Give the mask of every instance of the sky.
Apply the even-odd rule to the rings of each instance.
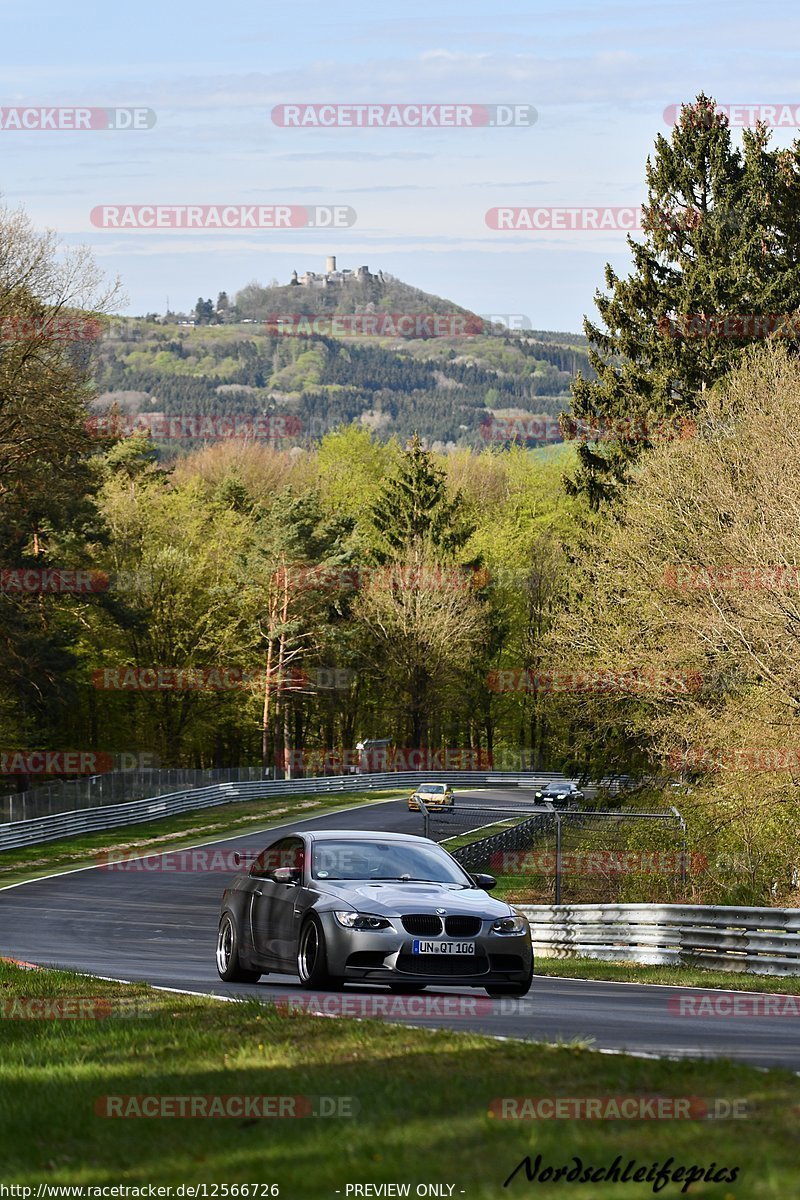
[[[370,266],[477,312],[542,329],[580,331],[608,262],[624,274],[630,261],[624,228],[492,229],[485,218],[491,208],[636,210],[645,198],[644,165],[658,135],[670,136],[667,106],[690,101],[702,90],[724,105],[761,105],[790,106],[800,122],[800,7],[780,0],[763,9],[738,0],[602,5],[406,0],[399,6],[361,2],[264,5],[235,1],[125,6],[0,0],[0,53],[4,66],[0,110],[34,111],[77,108],[142,110],[143,128],[23,129],[0,112],[0,200],[10,208],[23,207],[38,228],[54,228],[67,245],[88,244],[105,274],[122,278],[125,314],[192,309],[198,296],[232,295],[251,280],[288,282],[292,270],[320,270],[331,253],[340,267]],[[268,212],[273,204],[348,209],[351,223],[338,228],[115,228],[107,223],[136,206],[168,206],[236,206]],[[475,125],[474,109],[460,127],[285,126],[273,119],[275,106],[294,105],[305,117],[313,105],[404,105],[404,122],[422,105],[524,105],[529,124]],[[773,144],[788,145],[800,129],[780,127]]]

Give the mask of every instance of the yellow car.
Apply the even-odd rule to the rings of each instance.
[[[418,800],[420,798],[429,809],[453,808],[454,802],[454,793],[449,784],[441,783],[424,783],[419,785],[408,801],[408,811],[420,811]]]

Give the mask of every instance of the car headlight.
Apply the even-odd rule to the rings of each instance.
[[[391,924],[386,918],[376,915],[359,913],[355,911],[336,911],[334,915],[338,923],[346,928],[360,930],[370,930],[390,928]]]
[[[491,932],[495,934],[519,934],[524,932],[527,927],[526,919],[517,913],[494,921],[491,927]]]

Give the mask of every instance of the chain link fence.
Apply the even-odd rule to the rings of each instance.
[[[631,808],[596,810],[532,805],[514,801],[501,805],[483,805],[457,799],[452,810],[429,808],[423,813],[422,832],[447,848],[468,871],[492,874],[498,881],[494,894],[514,904],[572,904],[628,902],[673,903],[684,898],[691,877],[694,884],[709,864],[699,855],[688,855],[685,824],[677,810],[642,811]]]

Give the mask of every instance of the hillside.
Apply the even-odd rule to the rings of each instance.
[[[570,381],[578,369],[590,374],[585,339],[578,335],[537,331],[509,332],[440,297],[420,291],[390,277],[372,276],[337,286],[247,286],[228,310],[212,315],[214,323],[194,325],[143,318],[114,321],[96,352],[97,410],[104,412],[112,405],[126,413],[200,414],[205,417],[270,415],[290,417],[295,440],[313,440],[339,424],[358,420],[383,437],[409,437],[415,430],[435,445],[481,445],[502,436],[502,424],[488,425],[493,416],[554,415],[568,406]],[[553,420],[546,438],[529,437],[531,446],[553,438]],[[394,317],[401,314],[413,314],[401,329]],[[531,426],[516,423],[517,436],[524,436]]]

